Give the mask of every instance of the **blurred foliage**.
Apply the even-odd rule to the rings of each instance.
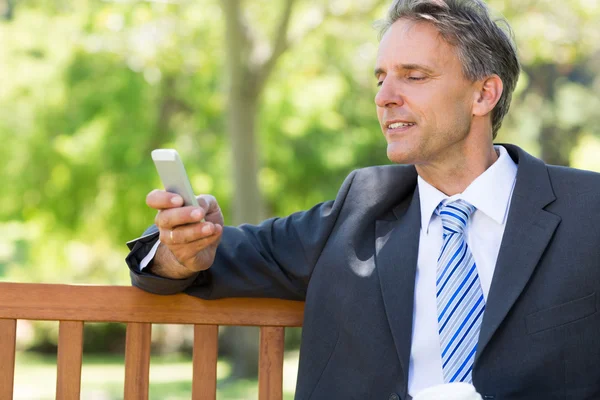
[[[600,136],[600,61],[600,0],[573,0],[558,2],[547,0],[525,0],[516,1],[490,0],[490,7],[506,18],[513,28],[523,69],[508,119],[499,138],[520,144],[542,158],[548,163],[566,165],[573,164],[585,168],[593,168],[593,165],[582,165],[572,156],[579,153],[575,150],[591,143],[589,137]],[[594,151],[600,150],[596,144]]]
[[[231,209],[231,153],[225,122],[228,109],[225,75],[224,17],[218,0],[186,1],[0,0],[0,112],[0,180],[0,280],[126,284],[130,281],[124,262],[126,241],[139,235],[153,220],[154,214],[143,202],[148,191],[161,186],[149,155],[153,148],[174,147],[181,153],[196,192],[216,194],[228,219]],[[257,119],[261,165],[259,180],[269,215],[285,215],[334,197],[344,177],[353,169],[388,162],[373,103],[376,87],[372,72],[377,46],[377,34],[371,22],[384,14],[387,4],[369,13],[361,0],[310,1],[297,3],[290,30],[305,35],[281,57],[263,92]],[[599,169],[600,125],[600,1],[490,0],[491,9],[507,18],[515,32],[523,68],[513,105],[497,141],[516,143],[552,162]],[[272,0],[245,0],[247,17],[263,36],[270,34],[260,27],[273,26]]]

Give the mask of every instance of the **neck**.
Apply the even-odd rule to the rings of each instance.
[[[463,152],[459,157],[455,156],[449,156],[444,160],[432,163],[416,165],[417,172],[421,178],[446,195],[450,196],[464,192],[469,185],[498,159],[498,155],[490,142],[490,145],[485,147],[485,151],[478,150],[473,152]]]

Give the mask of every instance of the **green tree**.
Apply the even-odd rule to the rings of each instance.
[[[541,158],[550,164],[570,165],[572,152],[583,137],[600,134],[600,115],[597,111],[600,107],[600,97],[598,87],[598,57],[600,53],[598,21],[600,17],[600,8],[597,2],[574,0],[564,2],[542,1],[497,1],[490,1],[491,7],[505,15],[514,28],[523,69],[517,95],[514,99],[507,126],[504,130],[511,139],[537,150]]]

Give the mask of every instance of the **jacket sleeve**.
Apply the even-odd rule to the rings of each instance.
[[[300,300],[304,299],[313,269],[333,230],[341,210],[346,202],[356,171],[347,177],[334,200],[319,204],[309,210],[296,213],[284,218],[271,218],[258,225],[245,224],[238,227],[226,226],[213,264],[209,269],[187,279],[175,280],[160,277],[147,272],[139,272],[139,263],[150,250],[158,238],[158,232],[155,226],[150,227],[142,237],[128,243],[131,251],[126,260],[129,267],[133,285],[150,292],[161,294],[171,294],[183,292],[205,299],[213,299],[227,297],[267,297]]]

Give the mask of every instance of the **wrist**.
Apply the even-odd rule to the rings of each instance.
[[[159,276],[171,279],[188,279],[199,272],[188,268],[177,259],[167,246],[161,243],[158,248],[153,262],[150,267],[150,272]]]

